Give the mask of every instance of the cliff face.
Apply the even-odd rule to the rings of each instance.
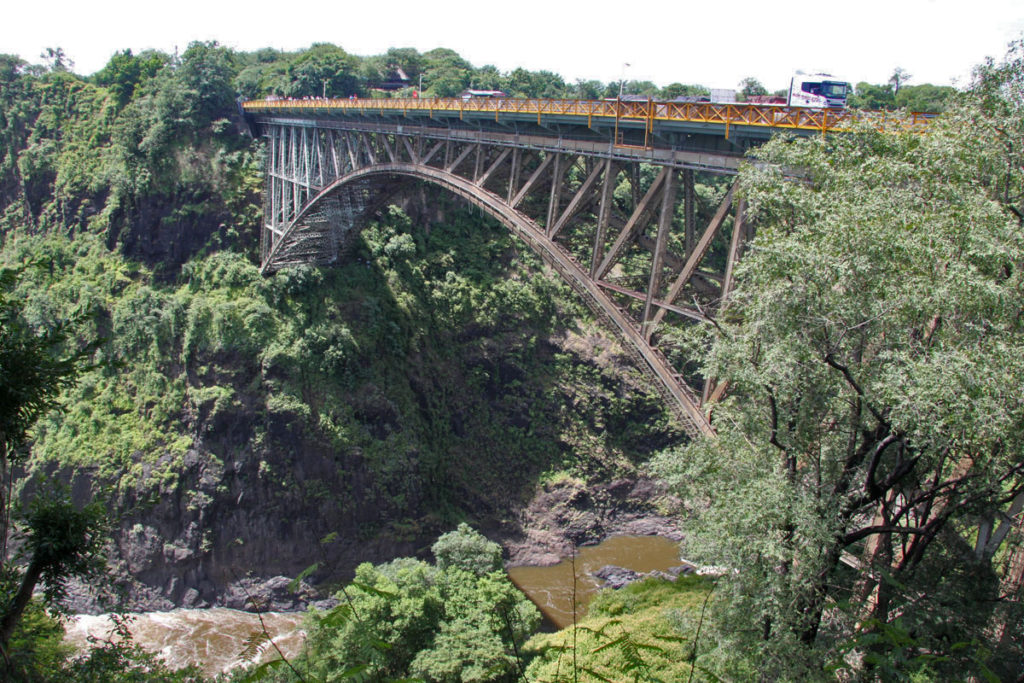
[[[349,570],[362,561],[379,561],[418,550],[410,543],[372,530],[394,513],[389,502],[351,492],[366,475],[365,468],[315,444],[303,443],[301,437],[287,447],[288,458],[275,464],[290,468],[286,481],[278,481],[260,468],[267,461],[252,453],[241,453],[224,463],[208,452],[190,450],[182,460],[183,470],[176,486],[154,490],[142,485],[121,501],[132,512],[123,519],[114,538],[119,567],[129,578],[129,605],[143,609],[221,605],[239,608],[252,608],[251,598],[270,600],[272,608],[285,609],[298,606],[290,591],[260,584],[277,576],[294,577],[315,562],[325,567],[311,576],[312,581],[328,580],[341,569]],[[337,534],[336,542],[321,543],[330,534]]]
[[[349,578],[356,564],[426,554],[435,537],[463,518],[513,542],[519,560],[529,560],[533,545],[550,555],[568,547],[561,538],[552,539],[550,530],[538,537],[531,529],[550,526],[552,520],[537,511],[551,495],[537,485],[541,475],[555,470],[582,473],[571,493],[558,484],[550,515],[573,520],[566,528],[576,542],[594,542],[610,531],[667,532],[667,526],[636,526],[637,519],[651,514],[652,488],[626,483],[636,475],[627,456],[602,441],[602,435],[572,410],[584,400],[588,410],[637,390],[626,371],[619,389],[583,384],[561,388],[542,408],[561,416],[529,415],[532,395],[509,397],[523,390],[500,382],[473,392],[464,373],[446,367],[410,367],[405,389],[418,395],[412,415],[404,413],[376,387],[363,386],[352,400],[371,439],[382,440],[409,425],[409,431],[421,431],[423,421],[440,430],[447,446],[436,450],[423,435],[406,440],[410,450],[395,455],[386,472],[371,462],[361,448],[332,446],[310,422],[293,414],[266,413],[249,405],[198,420],[191,427],[205,436],[175,462],[177,477],[162,484],[160,461],[144,468],[137,485],[121,493],[116,506],[125,513],[114,535],[116,566],[126,580],[128,604],[133,610],[218,605],[251,609],[253,597],[279,610],[299,607],[314,596],[309,593],[294,594],[273,577],[294,577],[314,563],[319,566],[306,579],[313,584],[328,584]],[[533,381],[514,359],[464,358],[470,375],[481,369],[528,385]],[[534,453],[510,449],[499,440],[480,438],[494,426],[501,430],[536,430]],[[537,364],[553,363],[555,354],[571,356],[573,369],[598,368],[594,359],[571,355],[567,338],[560,345],[543,345]],[[447,409],[430,405],[443,382],[463,398]],[[648,448],[671,436],[653,436]]]
[[[260,218],[260,143],[242,135],[220,108],[190,102],[195,93],[187,68],[159,78],[121,109],[103,89],[67,74],[5,81],[0,96],[6,111],[19,108],[20,126],[0,131],[0,263],[44,263],[25,271],[20,291],[33,325],[73,319],[79,340],[105,339],[92,367],[63,396],[62,409],[39,422],[26,476],[69,480],[79,501],[95,495],[109,501],[113,526],[111,559],[126,588],[126,608],[245,604],[248,592],[270,599],[277,608],[296,605],[281,581],[317,564],[306,580],[317,585],[342,581],[358,563],[425,553],[436,536],[465,520],[507,539],[524,537],[525,506],[552,479],[567,475],[587,485],[633,477],[649,454],[680,439],[633,367],[593,325],[573,295],[499,225],[422,186],[413,186],[366,226],[348,257],[332,269],[295,268],[264,279],[255,263]],[[100,609],[98,604],[79,594],[77,608]]]

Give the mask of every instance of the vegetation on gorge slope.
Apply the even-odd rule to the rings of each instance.
[[[259,514],[303,523],[304,510],[326,520],[348,520],[352,546],[377,538],[414,548],[467,515],[499,523],[545,471],[566,470],[587,478],[629,471],[652,450],[678,439],[654,398],[628,378],[632,370],[612,352],[601,366],[579,351],[562,350],[559,340],[588,330],[587,316],[499,226],[452,204],[431,207],[445,219],[428,225],[393,207],[368,226],[350,258],[335,269],[298,268],[264,279],[251,260],[258,214],[259,150],[234,119],[234,54],[214,45],[196,44],[180,57],[122,55],[90,81],[56,66],[44,72],[7,57],[0,60],[3,151],[0,178],[4,263],[23,267],[14,293],[28,329],[42,330],[72,319],[70,343],[96,347],[92,365],[60,397],[60,410],[44,415],[35,426],[22,495],[39,495],[32,477],[58,476],[108,486],[109,508],[127,519],[115,533],[117,543],[151,534],[147,512],[176,499],[198,532],[184,539],[165,538],[162,553],[231,565],[231,554],[255,545],[254,539],[235,539],[213,520],[245,497]],[[274,554],[273,560],[303,566],[319,552],[314,540],[306,558]],[[345,572],[312,577],[337,581]]]
[[[30,470],[84,471],[116,486],[114,501],[181,492],[191,512],[239,498],[228,480],[212,482],[210,493],[187,490],[179,480],[187,454],[200,451],[212,466],[251,468],[288,505],[352,507],[359,493],[387,514],[366,536],[429,538],[472,510],[499,516],[543,470],[568,468],[593,477],[624,470],[675,439],[656,403],[615,367],[600,367],[553,344],[582,313],[497,226],[452,206],[441,224],[429,226],[393,209],[369,226],[353,259],[336,269],[299,269],[260,279],[250,257],[258,215],[259,152],[232,118],[235,94],[319,94],[325,72],[333,90],[361,92],[372,80],[360,61],[329,45],[290,55],[269,51],[243,56],[213,44],[193,44],[182,56],[121,54],[91,80],[0,58],[0,205],[4,263],[30,264],[16,293],[33,330],[75,318],[74,343],[102,342],[92,368],[63,397],[64,410],[38,422]],[[1020,494],[1019,338],[1021,65],[1019,44],[1007,62],[980,69],[973,98],[925,136],[863,133],[847,139],[773,143],[765,152],[767,161],[811,169],[810,184],[791,183],[767,166],[745,173],[745,187],[762,224],[708,370],[731,381],[736,399],[715,409],[722,438],[663,456],[663,473],[684,491],[696,514],[693,549],[740,571],[720,589],[711,636],[692,651],[706,670],[742,677],[828,677],[830,663],[866,676],[945,675],[1012,666],[1020,583],[1008,586],[1019,530],[994,543]],[[438,95],[487,81],[448,50],[390,56],[419,62]],[[286,465],[302,440],[341,458],[338,470],[368,477],[295,481]],[[516,95],[565,93],[554,77],[487,73]],[[199,556],[232,546],[211,523],[195,541]],[[836,563],[844,550],[867,558],[875,573],[855,574]],[[849,599],[867,587],[878,589],[867,603]],[[954,589],[932,591],[941,575]]]

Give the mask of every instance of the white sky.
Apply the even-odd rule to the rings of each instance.
[[[885,83],[897,66],[912,74],[911,83],[965,84],[972,68],[987,56],[1001,59],[1009,42],[1024,33],[1024,0],[877,0],[808,2],[656,0],[646,2],[555,0],[252,0],[227,4],[220,0],[176,0],[172,2],[146,2],[142,0],[53,0],[41,3],[19,0],[6,4],[0,26],[0,52],[17,54],[34,64],[45,47],[62,47],[75,64],[74,71],[86,75],[100,69],[117,50],[156,48],[170,53],[194,40],[212,40],[245,51],[268,47],[291,50],[329,41],[360,57],[384,53],[389,47],[452,48],[476,67],[491,64],[506,72],[518,67],[553,70],[568,80],[651,80],[661,87],[675,81],[734,89],[745,76],[756,76],[770,91],[786,87],[793,70],[823,70],[852,82]]]

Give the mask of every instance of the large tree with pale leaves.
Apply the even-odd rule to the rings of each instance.
[[[758,232],[738,272],[738,286],[709,335],[705,372],[729,382],[731,396],[712,409],[717,435],[661,457],[656,466],[684,495],[694,516],[687,551],[702,560],[729,567],[715,594],[717,636],[696,646],[706,665],[733,676],[796,679],[827,677],[838,667],[886,677],[921,672],[934,675],[1020,674],[1021,506],[1024,502],[1024,241],[1020,207],[1024,179],[1019,148],[1024,141],[1024,49],[1018,42],[1003,63],[979,66],[971,93],[922,133],[863,128],[849,134],[798,140],[777,138],[757,151],[758,163],[742,171],[742,188]]]

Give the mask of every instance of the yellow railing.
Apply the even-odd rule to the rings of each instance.
[[[919,129],[927,125],[932,115],[915,113],[869,112],[853,110],[826,110],[766,105],[641,101],[497,98],[460,99],[456,98],[348,99],[298,99],[254,100],[243,102],[242,107],[248,113],[278,112],[295,109],[349,111],[362,114],[403,112],[432,116],[434,112],[451,113],[493,114],[497,121],[502,114],[535,115],[540,123],[542,117],[551,115],[585,117],[589,126],[593,119],[627,121],[645,121],[651,131],[655,121],[708,123],[722,125],[728,128],[735,125],[820,131],[825,132],[849,129],[855,122],[863,120],[883,128]]]

